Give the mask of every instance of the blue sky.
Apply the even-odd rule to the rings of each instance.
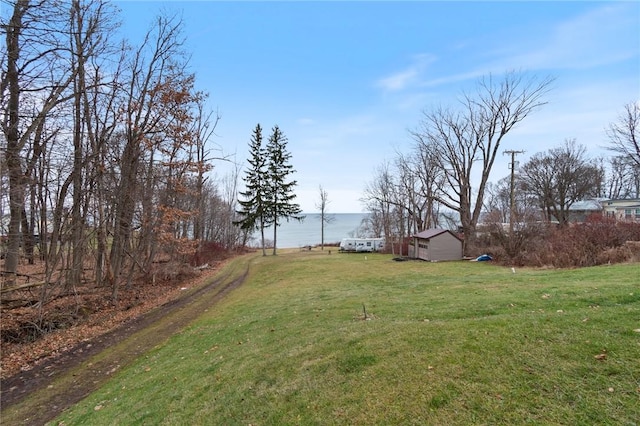
[[[248,155],[247,147],[253,128],[260,122],[267,136],[276,123],[287,136],[296,174],[298,201],[305,212],[317,211],[320,184],[329,193],[329,212],[362,212],[362,192],[379,165],[395,157],[395,151],[408,152],[412,142],[408,131],[417,128],[423,111],[442,105],[455,105],[463,91],[473,92],[477,79],[491,74],[499,76],[510,70],[521,70],[541,77],[552,76],[556,79],[547,98],[549,104],[525,119],[506,139],[502,148],[526,151],[518,158],[523,163],[533,154],[561,145],[568,138],[588,147],[591,155],[607,155],[605,128],[618,117],[626,103],[640,100],[640,2],[548,2],[456,2],[415,1],[403,2],[321,2],[115,1],[122,12],[122,32],[134,42],[160,11],[181,13],[198,89],[209,92],[211,106],[221,113],[215,143],[243,164]],[[494,182],[508,175],[508,155],[498,158],[491,178]],[[216,163],[216,172],[220,177],[229,171],[228,164]]]

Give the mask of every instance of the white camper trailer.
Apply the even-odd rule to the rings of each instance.
[[[384,249],[384,238],[345,238],[341,241],[339,250],[349,252],[375,252],[380,251]]]

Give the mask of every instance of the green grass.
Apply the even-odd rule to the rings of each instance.
[[[278,256],[254,257],[248,281],[187,328],[116,374],[108,383],[50,424],[276,425],[479,424],[636,425],[640,420],[640,264],[568,270],[512,270],[486,263],[466,262],[439,263],[395,262],[387,255],[353,255],[282,251]],[[594,358],[605,352],[605,360]],[[363,304],[369,319],[364,319]]]

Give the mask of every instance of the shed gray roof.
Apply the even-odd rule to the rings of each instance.
[[[445,233],[449,233],[455,237],[459,239],[459,237],[450,231],[445,229],[431,228],[433,229],[428,229],[421,232],[412,236],[415,238],[425,239],[429,239],[441,234]]]

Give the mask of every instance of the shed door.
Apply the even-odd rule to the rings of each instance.
[[[417,258],[423,259],[425,260],[429,260],[429,240],[418,240],[418,249]]]

